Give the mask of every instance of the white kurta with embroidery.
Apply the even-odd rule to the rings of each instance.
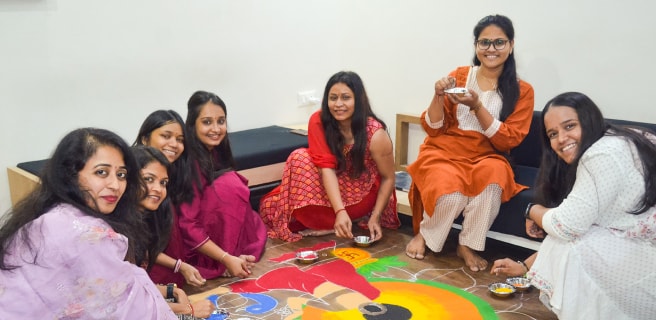
[[[581,156],[573,189],[559,207],[549,210],[543,218],[543,226],[548,235],[539,249],[537,258],[528,274],[532,284],[541,290],[541,300],[556,313],[560,319],[654,319],[656,315],[656,207],[637,215],[626,213],[634,210],[645,191],[641,162],[634,145],[621,137],[604,136],[594,144]]]

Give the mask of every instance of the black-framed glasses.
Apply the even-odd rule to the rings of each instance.
[[[506,44],[510,41],[507,39],[503,39],[500,38],[496,39],[481,39],[475,42],[479,50],[485,50],[489,49],[491,45],[497,50],[501,50],[505,48]]]

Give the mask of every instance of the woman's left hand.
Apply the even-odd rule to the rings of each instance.
[[[335,232],[338,237],[345,238],[353,238],[352,229],[352,222],[346,210],[342,210],[337,213],[334,226]]]
[[[471,109],[471,108],[475,108],[476,106],[479,102],[479,96],[474,90],[468,89],[468,92],[461,96],[457,94],[447,94],[448,99],[454,104],[463,104],[467,106]]]

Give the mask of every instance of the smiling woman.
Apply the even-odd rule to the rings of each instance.
[[[435,82],[431,102],[422,115],[421,125],[428,136],[422,145],[416,161],[408,166],[407,170],[412,178],[409,196],[416,236],[407,245],[406,253],[410,258],[424,259],[426,247],[435,252],[441,252],[453,223],[461,214],[464,218],[456,253],[473,272],[487,269],[488,262],[477,253],[485,249],[486,234],[499,212],[500,205],[528,187],[516,183],[513,171],[507,159],[510,150],[518,146],[528,134],[533,113],[534,93],[530,84],[518,78],[515,63],[515,33],[512,21],[507,16],[491,15],[482,18],[473,29],[473,66],[460,67]],[[453,87],[464,88],[465,92],[452,93]]]
[[[169,254],[174,254],[187,264],[194,265],[202,277],[208,279],[224,276],[233,276],[244,277],[248,276],[253,265],[262,254],[266,243],[265,227],[258,215],[252,210],[249,200],[250,191],[245,178],[234,171],[235,164],[227,130],[227,110],[224,102],[215,94],[199,90],[191,96],[188,102],[188,111],[185,128],[185,142],[187,151],[176,162],[189,160],[190,165],[176,167],[175,179],[186,177],[191,180],[188,188],[180,189],[180,201],[173,201],[176,213],[172,238],[165,252]],[[150,274],[157,281],[166,282],[180,280],[176,276],[177,268],[167,269],[159,268]]]
[[[127,169],[123,162],[123,156],[117,149],[107,146],[101,146],[96,150],[95,154],[88,159],[85,165],[79,173],[79,185],[81,190],[87,194],[86,201],[88,206],[103,214],[111,214],[116,207],[120,198],[126,189]]]
[[[576,92],[565,92],[548,101],[542,113],[542,122],[546,131],[541,133],[543,153],[536,189],[537,203],[529,208],[526,223],[527,233],[534,238],[546,236],[532,264],[527,276],[535,287],[541,290],[541,300],[561,319],[653,319],[656,309],[652,299],[656,294],[656,272],[653,267],[656,262],[656,144],[656,135],[643,128],[627,128],[614,125],[606,121],[597,105],[586,95]]]
[[[362,80],[355,72],[343,71],[335,74],[327,82],[321,109],[310,117],[308,127],[309,148],[296,149],[288,158],[284,170],[281,184],[262,199],[259,211],[268,228],[268,237],[297,242],[304,236],[315,236],[333,233],[342,238],[353,238],[352,223],[357,220],[361,227],[368,229],[371,240],[381,240],[383,227],[398,228],[400,224],[396,210],[396,200],[394,190],[394,164],[391,140],[386,131],[386,125],[372,111]]]
[[[144,270],[124,260],[135,261],[135,245],[143,240],[141,218],[135,214],[139,198],[140,183],[138,166],[126,143],[114,133],[102,129],[86,128],[73,131],[64,137],[47,163],[41,178],[41,183],[28,197],[17,204],[5,218],[0,229],[0,318],[57,318],[176,319],[161,295]],[[15,301],[29,301],[31,307],[27,308]]]

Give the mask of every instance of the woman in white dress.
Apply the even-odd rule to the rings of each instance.
[[[654,319],[656,312],[656,186],[656,140],[653,134],[637,129],[620,128],[607,123],[598,107],[583,93],[569,92],[558,95],[547,103],[542,113],[543,127],[543,156],[537,186],[538,203],[527,207],[527,234],[537,237],[547,235],[535,259],[528,259],[530,268],[527,274],[534,286],[541,290],[541,300],[561,319]],[[502,260],[498,260],[492,270],[503,265]]]

